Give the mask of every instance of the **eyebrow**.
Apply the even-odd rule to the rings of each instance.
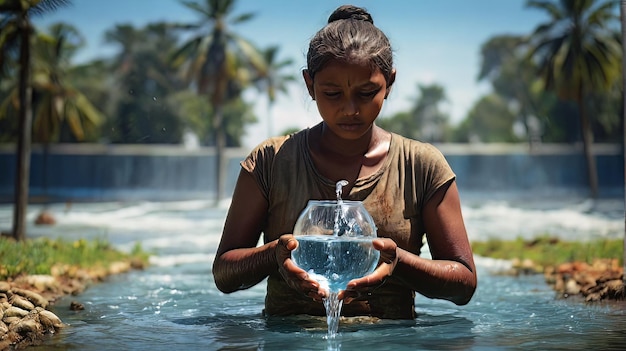
[[[376,88],[380,87],[380,84],[370,81],[368,81],[364,83],[359,85],[356,85],[356,87],[372,88]],[[332,88],[339,87],[342,85],[329,81],[327,82],[320,82],[319,85],[323,87],[328,87]]]

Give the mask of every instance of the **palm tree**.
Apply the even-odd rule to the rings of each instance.
[[[31,0],[27,1],[17,0],[5,0],[0,3],[0,13],[7,15],[3,21],[3,25],[14,28],[13,35],[19,36],[19,115],[19,135],[17,149],[17,163],[13,228],[13,237],[17,240],[23,240],[25,236],[25,217],[28,200],[28,193],[30,165],[30,152],[32,117],[31,104],[32,94],[30,84],[30,40],[33,29],[30,20],[30,15],[41,14],[69,3],[65,0]],[[1,50],[11,50],[3,45]],[[16,44],[17,40],[8,42]]]
[[[84,41],[76,29],[69,25],[61,23],[50,26],[50,34],[38,33],[33,39],[32,72],[31,82],[33,98],[32,105],[34,109],[33,120],[33,141],[43,143],[42,172],[42,183],[45,196],[47,189],[47,170],[48,152],[50,143],[58,141],[62,130],[66,128],[76,140],[83,141],[89,131],[92,136],[102,120],[101,114],[83,93],[70,84],[71,68],[71,58],[82,45]],[[11,114],[11,107],[18,106],[17,92],[13,91],[0,107],[0,118]]]
[[[282,71],[293,64],[293,60],[289,58],[278,62],[278,56],[279,46],[272,46],[262,51],[267,68],[263,75],[258,78],[257,87],[267,94],[268,102],[267,120],[268,126],[268,137],[273,136],[273,127],[272,108],[274,105],[278,92],[288,95],[288,84],[296,80],[295,76],[291,74],[283,74]]]
[[[620,44],[611,33],[609,25],[617,18],[614,8],[616,2],[610,0],[602,3],[596,0],[561,0],[557,1],[539,0],[529,0],[526,6],[544,11],[550,16],[550,20],[536,27],[530,38],[530,51],[529,56],[538,60],[538,64],[546,89],[556,91],[560,97],[574,100],[578,108],[584,153],[587,163],[587,171],[591,195],[594,199],[598,194],[598,183],[595,159],[592,151],[593,137],[589,114],[584,100],[591,91],[601,91],[609,88],[618,75],[620,54],[619,49]]]
[[[82,46],[83,39],[75,28],[66,24],[60,23],[50,26],[50,34],[41,34],[37,36],[33,59],[33,86],[35,114],[33,120],[33,129],[35,141],[40,142],[45,145],[58,140],[61,129],[65,124],[77,141],[83,141],[87,131],[96,129],[102,120],[102,115],[82,92],[71,85],[71,58],[78,48]]]
[[[196,87],[198,94],[207,96],[213,108],[213,116],[212,120],[216,150],[216,201],[223,199],[225,172],[224,150],[226,145],[226,137],[224,127],[224,106],[229,98],[233,98],[233,92],[239,92],[250,83],[252,75],[249,71],[265,71],[265,62],[257,49],[248,41],[230,30],[230,26],[245,22],[252,18],[253,14],[247,13],[229,18],[234,6],[235,0],[206,0],[202,3],[182,0],[181,4],[201,15],[198,23],[178,26],[179,28],[193,31],[194,35],[177,50],[172,57],[174,66],[184,68],[186,80]]]
[[[137,29],[130,25],[120,24],[105,33],[106,42],[118,45],[119,51],[112,62],[115,74],[114,87],[109,100],[109,105],[113,106],[110,138],[113,143],[179,143],[183,135],[182,122],[177,113],[178,109],[173,108],[166,103],[164,98],[183,89],[184,85],[177,71],[170,62],[170,56],[177,47],[177,36],[168,23],[159,22],[150,24],[143,28]]]
[[[508,35],[500,35],[492,38],[482,45],[481,50],[482,62],[478,80],[489,79],[495,92],[506,100],[510,104],[515,106],[516,117],[524,126],[529,147],[532,151],[535,142],[539,140],[539,126],[534,126],[533,119],[540,117],[539,107],[544,99],[545,94],[538,94],[534,87],[540,82],[535,73],[536,68],[531,61],[525,59],[523,51],[526,50],[526,40],[522,36]]]
[[[624,146],[624,174],[626,175],[626,68],[626,17],[626,0],[622,0],[620,8],[620,18],[622,26],[622,92],[623,96],[622,103],[623,101],[622,117],[622,127],[624,128],[624,132],[622,142]],[[624,246],[622,260],[625,273],[626,271],[626,213],[625,211],[624,222]],[[624,202],[626,205],[626,176],[624,182]],[[626,274],[623,274],[624,287],[626,290]]]
[[[34,142],[43,143],[42,170],[44,196],[47,191],[47,167],[49,144],[59,140],[62,129],[66,127],[74,138],[78,141],[83,141],[88,131],[95,131],[103,120],[101,113],[82,92],[71,85],[71,58],[85,41],[75,28],[66,24],[60,23],[50,26],[49,34],[42,33],[37,35],[34,47],[33,64],[33,107],[35,108],[33,118],[33,134]]]

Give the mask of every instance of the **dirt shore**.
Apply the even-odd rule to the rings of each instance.
[[[587,302],[591,302],[603,300],[626,300],[626,286],[624,280],[624,271],[617,259],[596,259],[590,264],[578,261],[564,263],[554,266],[542,267],[529,260],[513,260],[512,271],[505,273],[514,275],[527,274],[543,274],[546,282],[553,288],[560,297],[565,298],[577,296],[581,297]]]
[[[21,276],[9,281],[0,281],[0,351],[16,350],[39,344],[65,326],[58,316],[49,311],[48,307],[61,297],[80,294],[90,285],[104,281],[110,275],[125,273],[133,269],[144,269],[144,263],[136,261],[128,262],[114,262],[106,268],[86,270],[71,266],[56,266],[51,269],[52,275],[37,275]],[[81,309],[80,303],[72,303],[70,308]]]

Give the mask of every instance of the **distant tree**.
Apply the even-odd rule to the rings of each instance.
[[[441,111],[440,106],[446,99],[444,88],[440,84],[436,84],[427,85],[417,84],[419,94],[410,110],[397,113],[393,116],[381,118],[377,120],[377,124],[383,128],[398,134],[411,138],[431,142],[440,142],[444,141],[448,124],[449,116],[445,113]]]
[[[515,136],[513,126],[516,118],[505,100],[500,95],[492,94],[483,97],[477,101],[468,114],[467,118],[457,128],[455,139],[458,142],[483,142],[487,143],[502,142],[518,142],[519,138]]]
[[[268,131],[268,138],[274,135],[273,126],[272,107],[274,106],[278,93],[288,94],[288,84],[295,81],[296,79],[294,75],[289,73],[283,73],[284,70],[290,67],[293,63],[293,59],[286,59],[279,61],[278,56],[279,46],[272,46],[262,51],[262,52],[266,65],[266,70],[258,72],[262,74],[257,78],[257,87],[267,95],[268,101],[267,117]]]
[[[536,68],[530,60],[525,59],[526,40],[523,36],[509,35],[501,35],[490,38],[481,48],[481,67],[477,80],[490,80],[494,93],[500,95],[508,104],[511,111],[516,114],[516,118],[523,126],[527,140],[531,148],[535,142],[541,141],[542,124],[547,117],[545,113],[549,103],[554,104],[553,100],[543,91],[538,88],[539,79],[536,75]]]
[[[376,122],[377,125],[386,130],[411,138],[416,139],[420,138],[419,131],[416,126],[415,121],[411,112],[407,111],[402,111],[390,116],[382,116],[377,119]]]
[[[178,78],[169,58],[177,44],[177,37],[171,26],[165,23],[152,23],[141,29],[137,29],[128,24],[120,24],[105,33],[105,42],[112,44],[117,44],[120,49],[112,64],[115,79],[113,93],[110,97],[110,103],[115,106],[113,117],[108,123],[107,138],[113,143],[178,143],[182,140],[183,128],[178,112],[167,103],[168,97],[183,88],[182,80]]]
[[[17,240],[23,240],[25,236],[25,214],[28,201],[28,194],[30,166],[30,151],[32,119],[31,102],[32,97],[30,75],[30,40],[33,29],[30,16],[44,13],[58,8],[69,3],[69,1],[57,0],[32,0],[28,1],[18,0],[4,0],[0,5],[0,13],[4,16],[0,22],[2,26],[0,33],[6,33],[7,37],[0,36],[2,45],[0,51],[9,52],[17,50],[14,45],[19,45],[19,86],[18,90],[19,102],[19,111],[18,115],[19,125],[19,137],[17,145],[17,163],[13,236]],[[0,67],[4,66],[4,60],[0,63]],[[8,56],[3,53],[3,57]]]
[[[282,131],[278,134],[284,136],[289,135],[297,132],[302,129],[301,128],[295,127],[289,127],[291,128],[287,128]]]
[[[264,74],[254,74],[250,71],[265,71],[266,67],[264,59],[258,49],[248,41],[231,30],[230,26],[239,24],[250,20],[254,15],[250,13],[230,17],[235,1],[231,0],[206,0],[202,2],[181,1],[183,5],[197,13],[200,17],[197,23],[186,25],[180,25],[179,27],[193,32],[192,37],[185,42],[173,56],[174,65],[184,68],[186,79],[197,89],[198,94],[207,96],[212,106],[213,111],[212,122],[215,135],[216,155],[216,201],[221,200],[224,196],[225,166],[224,155],[227,139],[224,124],[224,109],[229,99],[237,99],[235,92],[239,92],[249,84],[252,78]]]
[[[72,26],[62,23],[50,25],[49,33],[38,33],[33,37],[32,64],[32,105],[34,109],[33,120],[33,141],[43,144],[42,167],[43,172],[41,173],[44,196],[47,196],[47,173],[48,167],[49,145],[60,140],[62,132],[77,141],[84,141],[88,135],[94,138],[103,119],[101,114],[81,91],[72,86],[68,77],[71,73],[71,58],[83,44],[84,40],[78,31]],[[11,118],[18,106],[17,87],[0,106],[0,117]]]
[[[72,57],[83,44],[84,40],[78,31],[72,26],[62,23],[50,25],[49,34],[43,33],[38,35],[34,46],[33,79],[34,105],[35,109],[33,131],[34,140],[46,145],[59,140],[62,128],[66,127],[74,138],[78,141],[84,141],[87,134],[93,136],[103,119],[102,113],[98,111],[84,94],[73,86],[68,78],[72,69]]]
[[[616,1],[576,0],[546,1],[531,0],[527,2],[527,7],[544,11],[550,16],[550,20],[537,26],[530,38],[530,57],[535,58],[547,90],[555,90],[560,97],[571,99],[577,104],[584,151],[587,162],[587,171],[591,195],[594,199],[598,194],[598,182],[595,158],[592,150],[593,136],[586,100],[592,91],[607,91],[618,76],[621,54],[619,49],[620,45],[610,26],[617,18],[615,9]]]
[[[449,116],[445,113],[441,111],[440,105],[446,101],[445,88],[439,84],[423,85],[418,83],[419,96],[411,112],[412,117],[415,122],[415,128],[421,140],[429,142],[442,142],[448,122]]]

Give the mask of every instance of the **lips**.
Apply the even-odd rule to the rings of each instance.
[[[343,130],[348,131],[354,131],[359,129],[363,125],[360,123],[341,123],[337,125]]]

